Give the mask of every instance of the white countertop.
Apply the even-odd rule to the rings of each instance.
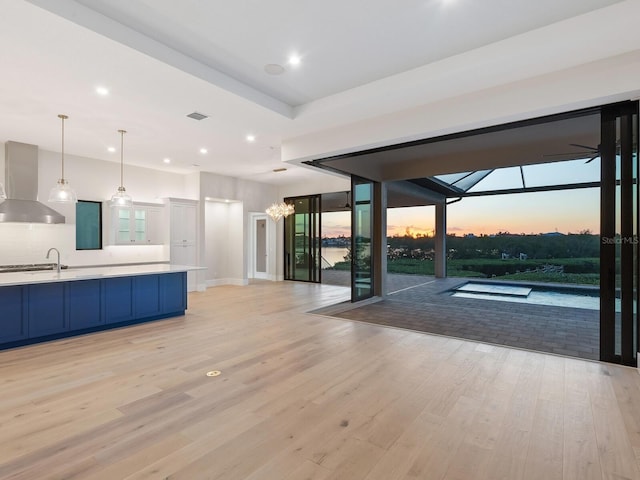
[[[183,272],[195,270],[205,270],[205,267],[163,264],[151,264],[149,265],[115,266],[80,268],[72,268],[63,270],[59,273],[51,270],[22,272],[16,272],[0,273],[0,286],[25,285],[29,284],[73,281],[95,279],[111,277],[117,277],[147,275],[162,273],[168,273]]]

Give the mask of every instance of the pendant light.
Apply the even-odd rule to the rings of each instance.
[[[121,154],[121,160],[120,185],[117,190],[117,191],[111,198],[111,207],[132,207],[132,198],[126,193],[126,189],[123,185],[123,139],[126,132],[125,130],[118,130],[121,136],[121,146],[120,150]]]
[[[61,161],[61,177],[58,181],[56,186],[51,189],[48,200],[49,202],[66,203],[77,203],[77,196],[74,190],[70,187],[68,182],[64,179],[64,121],[69,117],[60,113],[57,117],[61,119],[62,127],[62,138]]]

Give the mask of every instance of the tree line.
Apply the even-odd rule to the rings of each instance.
[[[447,255],[449,259],[500,259],[505,256],[515,258],[519,258],[521,254],[525,254],[528,259],[550,260],[556,258],[574,258],[599,257],[600,243],[600,237],[587,231],[576,234],[527,234],[515,235],[504,231],[494,235],[475,236],[471,235],[460,237],[453,235],[447,235],[446,241]],[[419,250],[425,252],[435,249],[435,238],[430,236],[422,236],[414,237],[406,235],[388,237],[387,242],[390,249]]]

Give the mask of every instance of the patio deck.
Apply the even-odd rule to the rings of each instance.
[[[387,286],[388,295],[384,300],[336,313],[326,308],[327,315],[349,319],[483,342],[594,360],[599,359],[599,312],[594,310],[454,297],[449,294],[450,289],[467,281],[463,278],[436,279],[432,277],[389,274]],[[349,273],[326,270],[323,274],[323,283],[348,285]],[[313,313],[323,313],[322,309]]]

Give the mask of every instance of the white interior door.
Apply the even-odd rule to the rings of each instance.
[[[254,217],[253,223],[252,234],[253,238],[252,243],[252,267],[253,265],[252,277],[259,279],[268,279],[268,258],[269,246],[268,223],[266,215],[258,215]]]

